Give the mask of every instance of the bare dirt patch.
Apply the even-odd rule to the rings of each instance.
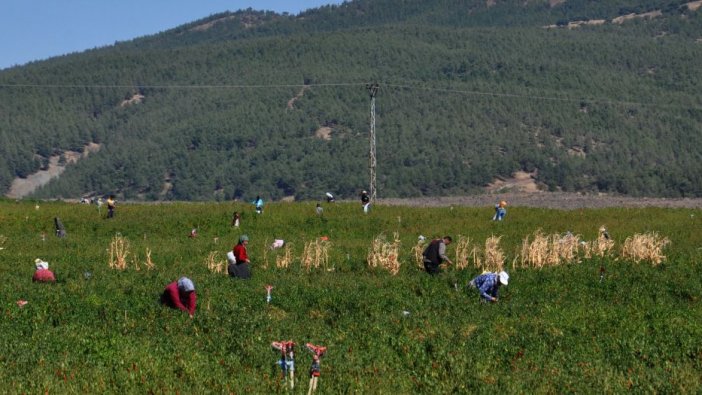
[[[662,11],[656,10],[657,11],[646,12],[648,13],[637,14],[633,13],[617,17],[612,19],[612,23],[617,24],[621,24],[628,20],[636,18],[644,18],[651,19],[662,16]]]
[[[15,178],[12,183],[9,190],[5,196],[9,198],[18,199],[30,194],[40,187],[46,184],[54,178],[58,177],[66,170],[66,165],[76,163],[82,158],[86,157],[91,153],[97,153],[100,149],[102,145],[92,142],[87,144],[82,152],[72,151],[65,151],[63,154],[65,160],[65,164],[59,164],[61,156],[56,155],[49,158],[49,165],[47,170],[40,170],[24,178]]]
[[[487,191],[492,193],[499,192],[513,191],[533,193],[539,192],[539,188],[535,180],[536,172],[532,173],[528,173],[523,171],[519,171],[514,173],[512,178],[506,179],[496,179],[486,187]]]
[[[689,10],[694,11],[696,11],[702,7],[702,0],[698,0],[700,1],[695,1],[685,4]]]
[[[332,128],[328,127],[320,127],[315,133],[315,137],[323,140],[330,141],[331,139]]]
[[[124,107],[132,105],[141,103],[145,97],[144,95],[138,94],[134,94],[131,98],[124,100],[120,103],[120,107]]]

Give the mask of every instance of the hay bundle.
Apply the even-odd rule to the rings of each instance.
[[[423,239],[419,239],[416,245],[411,249],[411,253],[418,268],[419,268],[424,271],[423,258],[423,252],[425,248],[425,240]]]
[[[318,268],[323,265],[326,269],[328,265],[330,243],[326,240],[320,239],[316,239],[305,244],[305,245],[301,259],[302,266],[309,272],[313,268]]]
[[[277,255],[276,258],[276,267],[279,268],[288,268],[291,264],[293,260],[293,257],[291,247],[289,243],[285,245],[283,254],[281,255]]]
[[[380,267],[388,271],[393,275],[397,275],[401,265],[399,261],[399,256],[400,242],[398,233],[394,233],[394,240],[391,242],[386,241],[385,236],[382,234],[376,237],[373,241],[367,257],[368,264],[371,268]]]
[[[210,272],[215,273],[222,273],[227,274],[227,264],[225,260],[217,260],[218,251],[211,251],[208,256],[205,260],[205,264]]]
[[[504,262],[505,258],[504,254],[499,245],[501,238],[502,237],[492,236],[485,240],[484,258],[484,262],[483,269],[489,271],[494,272],[498,272],[503,270]]]
[[[469,263],[469,257],[473,254],[474,258],[476,253],[475,248],[471,252],[470,247],[470,239],[466,237],[459,235],[456,244],[456,249],[455,269],[459,270],[467,268]]]
[[[151,250],[148,248],[147,247],[145,252],[146,260],[144,264],[147,268],[147,270],[151,270],[155,268],[155,266],[152,260],[151,259]]]
[[[129,254],[129,244],[128,240],[120,235],[116,235],[111,240],[109,252],[110,256],[108,264],[111,269],[121,270],[125,270],[127,267],[127,257]]]
[[[626,239],[622,247],[621,254],[623,258],[632,260],[637,263],[644,261],[650,261],[654,266],[659,264],[667,258],[662,252],[663,248],[671,242],[668,238],[659,236],[656,232],[643,234],[636,234]]]
[[[614,241],[610,239],[605,227],[603,225],[599,230],[599,234],[596,240],[584,243],[585,244],[581,243],[582,245],[585,258],[589,259],[595,256],[602,257],[608,256],[612,251],[614,247]]]
[[[544,235],[540,229],[533,233],[533,240],[530,240],[528,235],[523,241],[521,249],[520,260],[521,267],[527,267],[542,268],[545,266],[557,266],[566,263],[577,262],[579,258],[579,251],[581,244],[579,235],[575,235],[569,232],[563,235],[558,234]]]

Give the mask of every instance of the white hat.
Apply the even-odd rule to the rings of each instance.
[[[193,282],[189,278],[185,277],[181,277],[178,281],[177,284],[179,289],[185,292],[188,292],[196,290],[195,289]]]
[[[502,271],[498,273],[499,280],[501,284],[506,285],[508,285],[509,275],[504,271]]]
[[[36,270],[45,270],[49,268],[49,266],[48,262],[46,262],[39,258],[35,259],[35,264]]]

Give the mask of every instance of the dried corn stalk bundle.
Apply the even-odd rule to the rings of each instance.
[[[470,249],[470,238],[464,237],[459,234],[456,244],[455,252],[456,250],[455,269],[459,270],[467,268],[469,264],[469,258],[471,254],[475,252],[474,248],[472,252]]]
[[[326,269],[328,265],[330,244],[328,241],[320,239],[316,239],[305,244],[301,261],[302,266],[309,272],[313,268],[318,269],[321,265]]]
[[[284,251],[282,255],[276,255],[276,268],[289,268],[293,261],[293,257],[290,243],[287,243],[284,248]]]
[[[604,257],[610,255],[614,247],[614,241],[610,239],[605,227],[603,225],[599,230],[599,234],[596,240],[584,243],[581,242],[585,258],[589,259],[596,256],[599,257]]]
[[[415,246],[411,248],[411,253],[418,268],[419,268],[424,271],[423,258],[423,252],[425,248],[425,241],[421,239],[420,239]]]
[[[151,250],[148,248],[146,248],[145,254],[146,260],[144,264],[146,266],[147,270],[152,270],[156,267],[151,259]]]
[[[556,234],[548,235],[544,235],[541,230],[537,230],[533,235],[533,240],[530,240],[528,236],[522,241],[520,267],[527,267],[542,268],[545,266],[556,266],[566,263],[577,262],[579,257],[579,251],[581,244],[579,235],[575,235],[569,232],[564,235]]]
[[[621,257],[632,260],[637,263],[644,261],[650,261],[654,266],[659,264],[667,258],[662,251],[664,247],[671,242],[668,238],[659,236],[656,232],[642,234],[636,234],[626,239],[621,250]]]
[[[501,238],[502,237],[492,236],[485,240],[484,258],[484,262],[483,269],[492,272],[498,272],[503,270],[504,262],[505,258],[504,254],[499,245]]]
[[[120,235],[116,235],[111,240],[109,252],[110,256],[108,264],[111,269],[121,270],[125,270],[127,267],[127,257],[129,254],[129,244],[128,240]]]
[[[218,251],[211,251],[205,261],[205,263],[209,271],[213,273],[222,273],[227,274],[227,264],[225,260],[217,260]]]
[[[397,275],[401,265],[399,261],[399,256],[400,242],[398,233],[394,233],[394,240],[391,242],[386,241],[385,236],[381,234],[374,239],[368,254],[367,261],[369,266],[373,268],[380,267],[388,271],[393,275]]]

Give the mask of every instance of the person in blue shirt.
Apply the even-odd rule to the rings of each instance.
[[[509,276],[505,271],[501,271],[498,273],[487,273],[479,275],[469,282],[469,287],[478,289],[478,290],[482,299],[491,302],[498,302],[497,294],[501,285],[508,285]]]
[[[257,196],[253,203],[255,205],[256,213],[261,214],[262,214],[263,210],[264,203],[263,199],[259,196]]]

